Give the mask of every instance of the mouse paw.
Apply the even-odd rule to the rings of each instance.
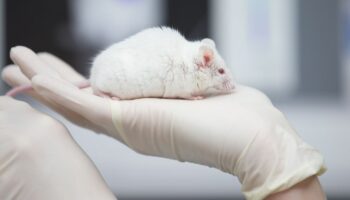
[[[94,94],[103,98],[112,99],[115,97],[113,96],[112,96],[108,93],[100,91],[94,91]],[[116,98],[120,99],[117,97],[116,97]]]
[[[200,100],[204,98],[203,96],[193,96],[188,99],[192,100]]]
[[[115,96],[112,96],[111,99],[114,100],[120,100],[120,98]]]

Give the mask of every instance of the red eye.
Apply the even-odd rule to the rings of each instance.
[[[225,72],[226,71],[222,68],[218,69],[218,71],[220,74],[224,74]]]

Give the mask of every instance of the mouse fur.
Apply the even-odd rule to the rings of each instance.
[[[122,41],[112,45],[97,55],[93,62],[90,74],[90,83],[95,94],[102,96],[114,97],[121,99],[133,99],[147,97],[172,98],[199,99],[209,95],[231,93],[234,87],[232,76],[224,61],[216,50],[214,41],[207,38],[200,41],[187,41],[177,30],[167,27],[157,27],[144,30]]]

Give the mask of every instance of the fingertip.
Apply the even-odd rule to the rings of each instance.
[[[31,51],[28,47],[20,45],[15,45],[17,46],[13,46],[11,49],[11,51]]]
[[[34,62],[36,66],[37,64],[35,58],[36,56],[34,52],[28,48],[24,46],[15,46],[10,49],[10,57],[13,62],[18,66],[20,67],[22,72],[30,79],[35,73],[35,71],[29,67],[32,62]]]
[[[30,84],[30,82],[27,78],[20,70],[18,66],[14,65],[8,65],[2,70],[1,77],[7,84],[13,87],[26,84]]]
[[[10,72],[13,66],[14,65],[10,65],[5,67],[2,69],[1,75],[1,79],[5,81],[6,83],[7,81],[5,80],[8,80],[10,76]]]
[[[48,67],[46,63],[45,63],[39,58],[37,54],[30,49],[24,46],[16,46],[11,48],[10,52],[10,56],[13,62],[18,66],[19,66],[24,75],[28,77],[28,79],[30,79],[37,74],[47,74],[50,76],[55,76],[59,77],[59,74],[58,74],[53,70]]]
[[[11,59],[15,59],[19,56],[17,55],[21,55],[25,53],[33,53],[34,55],[34,52],[28,48],[27,47],[18,45],[19,46],[15,46],[10,49],[10,57]]]

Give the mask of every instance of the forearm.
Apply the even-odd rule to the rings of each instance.
[[[293,200],[297,199],[302,200],[319,200],[326,199],[326,196],[318,179],[317,176],[312,176],[284,191],[273,194],[264,199],[267,200]]]

